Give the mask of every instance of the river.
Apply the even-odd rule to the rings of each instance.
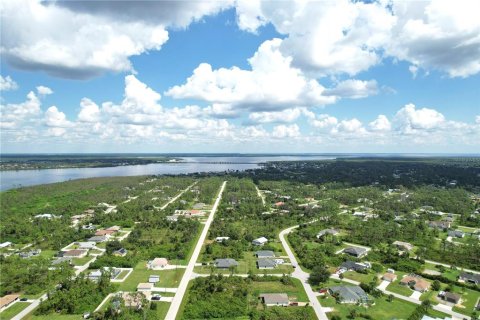
[[[290,156],[280,155],[278,156],[257,156],[229,157],[225,156],[191,157],[182,157],[183,161],[175,163],[165,163],[111,167],[97,168],[76,168],[54,169],[31,170],[5,171],[0,171],[0,191],[26,186],[45,184],[84,178],[114,176],[127,176],[146,175],[169,174],[185,174],[199,172],[219,172],[231,170],[242,170],[258,168],[258,164],[270,161],[318,160],[322,160],[335,158],[334,156],[318,155],[292,155]]]

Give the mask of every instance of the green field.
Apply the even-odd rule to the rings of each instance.
[[[386,287],[386,290],[391,292],[399,294],[405,296],[410,296],[413,292],[413,290],[412,290],[407,286],[399,284],[399,282],[398,280],[393,282]]]
[[[140,283],[148,282],[149,275],[160,275],[160,281],[155,285],[158,287],[177,287],[179,284],[185,270],[186,269],[160,270],[148,270],[146,267],[146,261],[140,261],[136,266],[133,271],[124,282],[119,283],[119,291],[129,291],[133,292],[136,291],[137,285]]]
[[[307,302],[309,301],[307,296],[299,279],[291,278],[293,285],[285,285],[279,282],[253,282],[251,284],[253,296],[258,297],[259,294],[264,293],[288,293],[289,299],[298,301],[299,302]]]
[[[343,272],[343,276],[348,279],[360,282],[368,283],[372,281],[373,278],[377,278],[376,274],[370,272],[366,274],[360,273],[353,271],[348,271],[344,273]]]
[[[87,257],[77,258],[73,258],[72,261],[75,266],[82,266],[84,265],[93,259],[93,257],[91,256],[85,256]]]
[[[29,306],[31,304],[28,302],[16,302],[8,308],[0,313],[0,319],[4,320],[8,320],[10,319]]]
[[[462,302],[461,304],[463,307],[456,306],[452,310],[466,315],[471,315],[474,310],[475,305],[480,298],[480,292],[475,290],[459,288],[456,287],[457,290],[454,292],[461,294],[462,298]]]

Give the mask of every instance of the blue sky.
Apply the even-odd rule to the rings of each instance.
[[[478,153],[480,141],[480,24],[472,13],[478,8],[478,2],[464,1],[453,8],[447,1],[417,2],[392,2],[393,12],[381,2],[362,3],[349,1],[300,3],[285,1],[273,6],[271,2],[250,1],[178,2],[121,2],[136,9],[119,13],[112,2],[90,2],[73,5],[67,2],[43,3],[32,0],[22,8],[14,1],[2,1],[1,84],[1,152],[447,152]]]

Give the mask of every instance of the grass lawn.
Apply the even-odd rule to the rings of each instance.
[[[82,266],[84,265],[93,259],[93,257],[89,256],[85,256],[87,257],[77,258],[73,258],[72,261],[75,266]]]
[[[48,259],[55,257],[53,256],[58,253],[58,251],[52,250],[42,250],[42,253],[41,251],[40,256]]]
[[[309,300],[304,290],[300,280],[292,278],[292,285],[285,285],[278,281],[266,282],[261,282],[255,281],[251,283],[252,291],[252,295],[256,297],[257,300],[259,294],[266,293],[287,293],[290,300],[296,300],[300,302],[308,302]]]
[[[57,320],[76,320],[83,319],[83,315],[82,314],[78,314],[68,315],[64,314],[50,313],[52,314],[37,316],[33,315],[29,315],[23,319],[28,320],[52,320],[50,319]]]
[[[399,284],[399,282],[398,280],[389,284],[386,288],[386,290],[391,292],[399,294],[405,296],[410,296],[413,292],[413,290],[412,290],[407,286]]]
[[[0,319],[4,320],[8,320],[15,316],[16,315],[30,305],[30,303],[28,302],[16,302],[7,309],[1,312],[0,315]]]
[[[156,285],[156,287],[178,287],[181,279],[184,273],[185,269],[161,270],[148,270],[146,267],[146,261],[140,261],[136,266],[133,271],[127,279],[123,282],[119,283],[119,291],[130,291],[135,292],[138,284],[147,282],[150,275],[160,275],[160,281]]]
[[[369,273],[367,274],[360,273],[353,271],[348,271],[344,273],[343,272],[343,276],[348,279],[353,280],[360,282],[369,283],[373,278],[377,278],[376,274]]]
[[[391,302],[387,302],[386,297],[376,298],[375,301],[375,305],[369,307],[365,306],[357,306],[353,304],[337,304],[334,298],[328,295],[326,298],[319,297],[320,304],[325,307],[332,307],[335,311],[326,314],[330,318],[335,315],[339,315],[342,319],[346,319],[352,309],[356,309],[358,313],[362,313],[370,315],[374,319],[380,319],[384,320],[393,319],[406,319],[411,315],[417,306],[415,304],[396,298]]]
[[[455,287],[455,292],[461,294],[462,298],[462,304],[461,304],[464,308],[455,306],[452,310],[466,315],[471,315],[471,314],[474,310],[475,305],[478,300],[480,297],[480,292],[475,290],[458,288],[459,287]]]
[[[156,313],[157,319],[165,319],[165,317],[171,304],[168,302],[151,302],[154,303],[158,306],[157,307]]]
[[[455,229],[462,231],[463,232],[469,233],[473,233],[477,231],[479,229],[470,227],[463,226],[459,226]]]

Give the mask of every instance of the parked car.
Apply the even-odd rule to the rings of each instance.
[[[151,300],[154,301],[159,301],[161,299],[161,295],[156,294],[152,296]]]

